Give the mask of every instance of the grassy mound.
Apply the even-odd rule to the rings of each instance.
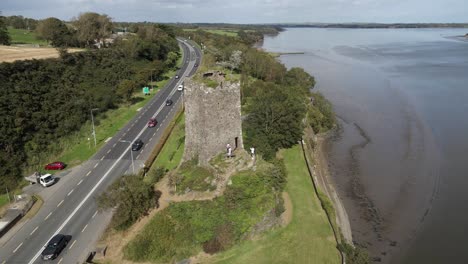
[[[202,249],[206,252],[212,253],[227,249],[247,235],[267,215],[275,209],[277,200],[270,184],[267,180],[267,176],[258,172],[246,171],[233,176],[231,185],[226,188],[225,195],[211,200],[174,203],[154,217],[145,227],[124,249],[125,258],[134,261],[169,262],[186,258],[197,253]],[[193,174],[204,174],[199,171]]]

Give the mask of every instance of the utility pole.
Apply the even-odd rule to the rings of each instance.
[[[92,126],[92,135],[93,133],[95,148],[97,144],[96,138],[95,127],[94,122],[93,111],[98,110],[100,109],[98,108],[93,108],[95,109],[91,109]]]
[[[134,160],[133,155],[133,150],[132,152],[131,148],[129,149],[131,154],[132,168],[133,174],[135,174]],[[129,143],[131,146],[132,142],[131,141],[123,140],[118,141],[120,142]]]
[[[8,189],[6,186],[6,190],[9,204],[11,204],[11,202]]]

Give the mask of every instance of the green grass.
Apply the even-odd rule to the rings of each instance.
[[[293,206],[293,217],[291,223],[284,228],[275,230],[264,235],[257,240],[253,241],[246,241],[215,257],[211,262],[218,263],[323,263],[340,263],[340,258],[333,235],[332,229],[329,225],[325,214],[321,208],[320,203],[314,192],[313,188],[300,147],[296,146],[283,152],[284,159],[288,175],[288,181],[286,189],[291,199]]]
[[[184,151],[185,135],[185,119],[183,114],[176,120],[176,124],[172,132],[161,151],[156,159],[154,163],[157,167],[163,167],[169,170],[175,169],[179,164],[181,160]]]
[[[7,194],[1,194],[0,197],[0,208],[9,203],[8,197]]]
[[[210,184],[214,178],[214,174],[210,169],[203,167],[197,166],[197,164],[191,161],[187,161],[181,165],[179,169],[176,173],[178,173],[182,176],[177,183],[177,193],[184,193],[187,188],[194,191],[213,191],[216,187]]]
[[[8,27],[8,31],[11,37],[12,43],[13,44],[38,44],[42,46],[47,46],[47,41],[38,39],[36,33],[33,31],[31,31],[23,29],[15,29],[11,27]]]

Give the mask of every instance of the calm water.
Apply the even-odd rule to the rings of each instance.
[[[289,29],[276,37],[266,38],[263,46],[267,51],[286,52],[305,52],[300,55],[282,55],[281,60],[289,67],[302,67],[316,77],[318,89],[333,102],[342,130],[330,144],[328,153],[331,173],[349,215],[355,242],[368,248],[373,258],[379,259],[384,263],[467,263],[468,251],[468,104],[468,41],[452,37],[467,34],[468,29]]]

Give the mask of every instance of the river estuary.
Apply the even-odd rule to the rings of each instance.
[[[274,37],[266,37],[263,46],[265,50],[275,52],[305,52],[301,54],[281,55],[280,60],[288,67],[301,67],[316,77],[317,85],[315,89],[321,92],[334,104],[341,130],[330,140],[327,154],[333,181],[348,213],[353,233],[353,241],[369,249],[372,259],[387,263],[467,263],[468,227],[468,112],[468,40],[458,36],[468,33],[468,29],[328,29],[296,28],[287,30]]]

